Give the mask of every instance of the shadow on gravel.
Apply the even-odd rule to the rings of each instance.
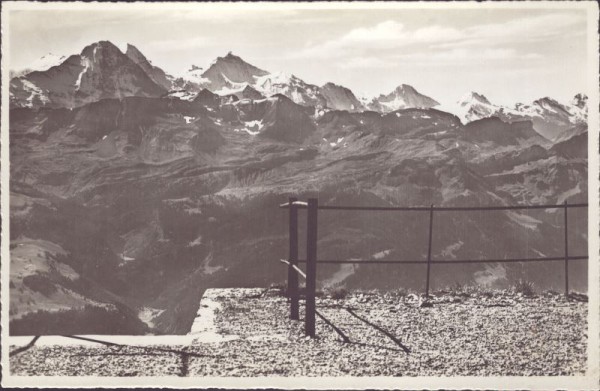
[[[34,346],[35,342],[41,337],[39,336],[35,336],[28,344],[20,348],[18,348],[14,350],[9,353],[9,357],[11,357],[15,355],[25,351],[29,349]]]
[[[190,357],[197,358],[220,358],[222,356],[208,355],[197,353],[189,352],[184,349],[174,349],[149,346],[140,346],[119,344],[111,342],[76,336],[62,336],[68,338],[82,340],[97,343],[115,350],[111,352],[85,353],[78,353],[72,354],[72,356],[91,357],[120,356],[162,356],[166,354],[178,355],[181,361],[179,377],[184,377],[188,375],[189,371],[189,361]],[[35,336],[30,343],[22,347],[16,349],[10,352],[11,357],[32,348],[40,336]],[[130,349],[140,349],[140,352],[121,352],[123,348]]]
[[[353,309],[346,307],[346,311],[356,318],[360,320],[379,331],[388,337],[400,347],[404,352],[408,354],[410,353],[410,349],[404,345],[403,345],[401,341],[392,334],[386,330],[377,325],[358,315]]]

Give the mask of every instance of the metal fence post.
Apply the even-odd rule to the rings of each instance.
[[[316,276],[317,246],[317,224],[318,200],[314,198],[308,199],[307,224],[307,252],[306,275],[306,302],[305,325],[305,334],[311,337],[315,337],[315,316]]]
[[[294,203],[298,199],[294,197],[289,197],[289,254],[288,261],[289,259],[288,272],[288,296],[290,299],[290,319],[295,320],[299,320],[299,304],[298,281],[298,275],[293,266],[298,264],[298,210]]]
[[[430,276],[431,260],[432,242],[433,220],[433,216],[434,208],[433,203],[430,207],[430,211],[429,232],[429,239],[428,248],[427,265],[426,286],[426,290],[425,294],[426,298],[429,297]]]
[[[568,205],[566,199],[564,202],[564,251],[565,257],[564,261],[565,275],[565,296],[568,300],[569,290],[569,274],[568,276],[569,269],[568,260],[569,262],[568,241]]]

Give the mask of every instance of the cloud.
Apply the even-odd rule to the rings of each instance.
[[[522,53],[513,48],[489,48],[481,49],[459,48],[453,48],[448,50],[441,50],[431,53],[414,53],[397,55],[396,58],[404,62],[408,61],[419,62],[434,62],[443,61],[447,63],[458,63],[484,61],[490,61],[513,60],[517,59],[526,60],[535,60],[545,58],[538,53]]]
[[[558,13],[554,14],[540,15],[511,20],[504,23],[490,24],[475,26],[466,30],[468,34],[486,38],[499,40],[508,38],[512,39],[516,38],[520,40],[546,38],[564,34],[569,31],[571,26],[582,23],[585,27],[585,14],[567,13]]]
[[[351,30],[347,33],[338,38],[310,46],[292,55],[299,58],[303,57],[326,58],[342,55],[358,51],[388,50],[401,48],[412,45],[433,43],[461,38],[464,35],[457,29],[434,25],[410,31],[405,29],[405,27],[402,23],[392,20],[388,20],[369,27],[362,27]]]
[[[581,29],[585,27],[585,18],[583,13],[553,13],[551,14],[527,16],[500,23],[488,23],[463,28],[435,25],[409,30],[404,24],[391,19],[368,27],[355,28],[336,38],[320,43],[309,45],[301,50],[288,54],[288,58],[311,58],[324,59],[346,57],[363,57],[375,51],[388,51],[388,53],[380,53],[384,56],[395,50],[410,50],[417,53],[424,52],[433,53],[438,50],[465,48],[466,51],[451,50],[442,53],[439,58],[473,57],[475,53],[466,49],[483,51],[482,58],[501,58],[512,57],[535,58],[535,53],[519,54],[510,50],[531,42],[552,42],[555,38],[569,36],[580,33]],[[501,47],[494,52],[487,49]]]
[[[427,27],[418,29],[413,33],[412,40],[421,43],[426,42],[430,43],[432,42],[447,41],[463,39],[465,38],[465,34],[457,29],[435,25]]]
[[[210,6],[208,2],[200,6],[196,6],[189,9],[159,10],[155,9],[144,11],[147,17],[151,17],[160,23],[162,21],[169,22],[176,20],[180,23],[192,23],[199,22],[207,24],[242,23],[257,22],[265,19],[265,10],[258,7],[243,8],[229,7],[222,7],[218,4],[214,7]],[[284,24],[288,20],[302,20],[303,18],[297,10],[289,9],[271,9],[268,11],[269,23]]]
[[[357,57],[346,61],[338,63],[338,66],[343,69],[377,69],[390,68],[398,65],[394,62],[384,60],[376,57]]]
[[[539,15],[512,20],[502,23],[483,24],[470,27],[463,30],[463,39],[450,40],[431,47],[436,48],[463,47],[482,46],[495,46],[505,44],[521,44],[532,42],[550,41],[558,37],[563,37],[577,35],[584,31],[586,19],[583,14],[569,13],[561,13],[557,14]],[[579,28],[572,28],[579,25]]]
[[[406,35],[403,24],[391,20],[382,22],[370,28],[359,28],[352,30],[341,38],[340,44],[357,43],[375,44],[388,41],[395,41],[403,39]]]
[[[195,36],[179,39],[169,39],[149,42],[146,46],[150,49],[155,49],[156,51],[167,52],[185,50],[204,48],[216,44],[213,40],[208,37],[204,36]]]
[[[454,28],[435,25],[421,28],[411,31],[406,30],[403,24],[395,21],[389,20],[380,23],[370,28],[360,28],[352,30],[341,38],[338,45],[343,46],[350,44],[368,44],[374,46],[393,47],[397,47],[414,44],[427,43],[460,39],[465,36],[462,32]]]

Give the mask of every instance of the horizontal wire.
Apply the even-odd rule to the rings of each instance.
[[[350,206],[317,205],[317,209],[322,210],[345,210],[368,211],[429,211],[433,209],[435,211],[480,211],[495,210],[499,211],[504,210],[521,210],[544,209],[577,208],[589,207],[587,203],[579,203],[575,204],[558,204],[536,205],[523,205],[501,206],[460,207],[437,207],[433,206],[429,207],[372,207]],[[296,202],[292,205],[298,209],[307,209],[307,205],[304,203]],[[289,203],[281,204],[279,208],[289,208]]]
[[[517,258],[495,259],[484,259],[444,260],[431,260],[430,264],[449,264],[472,263],[507,263],[530,262],[548,262],[570,260],[582,260],[589,259],[588,255],[583,255],[579,256],[566,256],[531,258]],[[427,265],[427,260],[367,260],[363,259],[353,260],[325,260],[316,260],[316,264],[420,264]],[[306,260],[302,259],[303,260],[297,260],[298,263],[306,263]],[[286,261],[285,263],[290,263]]]

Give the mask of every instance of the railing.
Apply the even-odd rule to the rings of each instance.
[[[316,282],[317,264],[421,264],[427,266],[425,290],[425,296],[429,297],[431,265],[436,264],[497,263],[537,262],[564,261],[564,267],[565,285],[564,292],[567,299],[569,294],[569,261],[588,259],[588,255],[581,255],[573,256],[569,255],[568,240],[568,208],[588,208],[588,203],[567,204],[566,200],[563,204],[551,205],[467,207],[436,207],[432,205],[428,207],[372,207],[319,205],[317,198],[309,198],[307,202],[303,202],[291,196],[289,202],[279,207],[289,209],[289,251],[288,260],[281,260],[288,265],[288,289],[287,294],[290,300],[290,319],[299,321],[299,293],[298,276],[300,275],[306,279],[305,307],[305,335],[315,337],[316,295]],[[564,256],[558,257],[489,259],[464,259],[460,260],[452,259],[446,260],[432,259],[433,219],[435,211],[460,211],[465,212],[474,211],[531,210],[535,209],[564,209]],[[361,211],[404,211],[429,212],[429,234],[427,260],[343,260],[329,259],[317,260],[317,234],[318,210]],[[298,213],[300,209],[307,209],[307,225],[306,260],[298,259]],[[301,263],[306,264],[306,274],[297,265]]]

